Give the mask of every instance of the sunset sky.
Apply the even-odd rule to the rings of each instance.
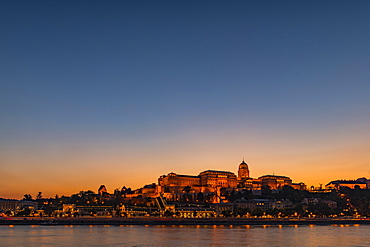
[[[370,1],[99,1],[1,1],[0,9],[0,198],[22,198],[26,192],[34,196],[40,191],[46,197],[76,193],[81,190],[96,190],[103,183],[110,192],[125,185],[134,189],[157,181],[159,176],[171,172],[193,175],[208,169],[237,172],[237,168],[244,156],[253,177],[272,174],[289,176],[294,181],[316,186],[340,179],[370,178]]]

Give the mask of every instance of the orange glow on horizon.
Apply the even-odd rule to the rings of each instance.
[[[295,183],[304,182],[308,187],[312,185],[317,187],[338,179],[356,179],[362,177],[370,177],[368,145],[370,145],[370,137],[362,133],[357,135],[340,133],[332,140],[316,139],[312,137],[291,139],[287,139],[281,134],[269,137],[263,141],[257,132],[256,136],[250,135],[249,139],[258,141],[246,142],[235,134],[229,133],[230,137],[217,133],[204,131],[203,136],[197,136],[198,133],[177,136],[172,140],[164,138],[157,143],[153,140],[141,146],[137,143],[130,144],[115,140],[94,145],[88,143],[75,148],[69,143],[64,144],[68,147],[61,150],[48,149],[46,142],[45,148],[32,149],[28,147],[6,148],[1,152],[0,171],[2,177],[0,184],[2,188],[0,197],[22,199],[24,194],[28,193],[35,197],[40,190],[44,197],[50,197],[75,194],[82,190],[91,190],[96,191],[101,184],[105,185],[111,194],[116,188],[129,187],[136,189],[148,184],[156,183],[159,176],[173,172],[180,174],[197,175],[204,170],[222,170],[237,173],[237,169],[244,155],[249,168],[251,177],[256,178],[263,175],[271,174],[289,176]]]

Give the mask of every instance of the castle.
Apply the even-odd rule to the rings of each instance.
[[[183,193],[194,194],[200,193],[207,194],[219,194],[220,189],[226,189],[241,190],[245,189],[253,191],[254,194],[259,194],[264,187],[273,190],[277,190],[282,189],[285,185],[291,186],[297,189],[305,189],[305,185],[303,183],[293,184],[291,178],[284,176],[270,175],[266,175],[256,178],[250,177],[249,166],[244,160],[239,164],[238,171],[238,176],[229,171],[225,171],[207,170],[200,173],[196,176],[188,175],[180,175],[172,172],[167,175],[163,175],[159,177],[157,191],[169,200],[177,200]]]

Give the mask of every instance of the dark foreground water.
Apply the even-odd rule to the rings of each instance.
[[[318,226],[314,225],[302,226],[295,225],[287,226],[214,226],[101,226],[57,226],[23,225],[15,225],[13,226],[0,226],[0,246],[370,246],[370,225],[350,225]]]

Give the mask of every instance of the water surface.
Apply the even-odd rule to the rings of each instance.
[[[314,225],[304,226],[293,225],[289,226],[230,226],[109,226],[65,226],[16,225],[12,226],[0,226],[0,246],[370,246],[370,225],[351,225],[317,226]]]

